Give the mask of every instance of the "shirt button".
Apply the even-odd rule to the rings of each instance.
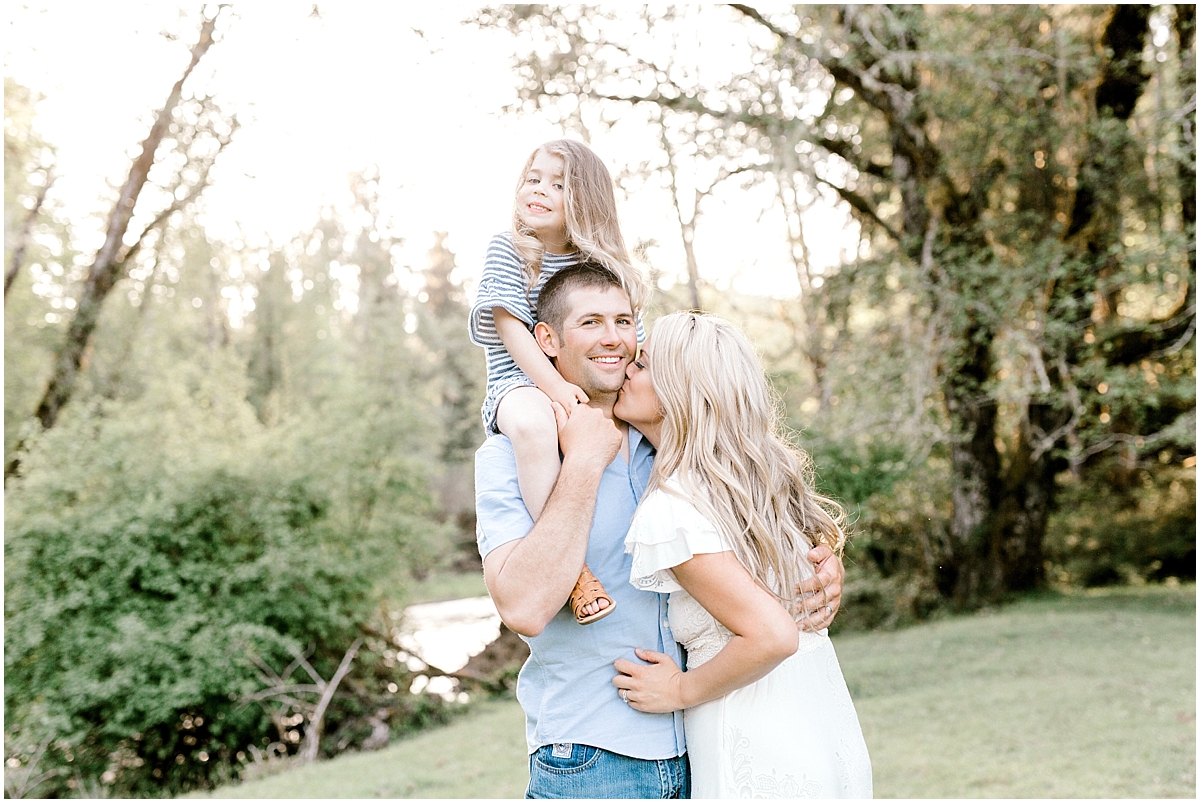
[[[664,619],[662,622],[662,626],[665,627],[669,627],[669,621]]]

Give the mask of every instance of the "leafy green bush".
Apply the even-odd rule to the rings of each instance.
[[[945,523],[948,517],[949,477],[943,462],[936,458],[916,466],[909,465],[897,447],[873,441],[860,446],[828,440],[814,450],[819,490],[844,504],[851,523],[845,554],[846,577],[842,605],[835,624],[838,629],[847,630],[898,626],[924,619],[944,604],[935,582],[937,557],[945,547]]]
[[[253,658],[280,671],[299,649],[311,649],[310,662],[322,678],[331,678],[346,648],[377,618],[381,602],[377,589],[404,562],[405,544],[429,541],[420,524],[420,504],[404,519],[405,501],[425,498],[413,454],[383,472],[382,486],[362,491],[363,483],[318,462],[324,453],[285,428],[268,429],[257,421],[232,366],[179,366],[135,403],[101,402],[75,407],[28,454],[23,478],[9,484],[6,512],[5,681],[6,747],[10,769],[27,768],[42,746],[37,771],[50,773],[36,794],[102,793],[160,795],[213,784],[231,776],[253,745],[294,749],[264,706],[243,700],[263,688]],[[365,739],[363,723],[392,689],[412,680],[407,668],[385,659],[383,638],[363,650],[326,720],[326,750]],[[397,702],[386,718],[426,720],[441,717],[439,699]],[[359,441],[351,433],[340,442],[353,453]],[[362,507],[387,513],[363,518]]]
[[[1177,466],[1163,466],[1151,472],[1141,468],[1129,473],[1121,483],[1069,483],[1064,490],[1064,500],[1051,522],[1044,547],[1051,581],[1066,585],[1099,586],[1170,579],[1194,581],[1196,577],[1196,490],[1194,469]]]

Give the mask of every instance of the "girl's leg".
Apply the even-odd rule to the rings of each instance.
[[[519,488],[528,511],[535,521],[539,518],[560,471],[557,426],[550,400],[542,391],[532,387],[520,387],[504,395],[497,410],[497,428],[512,441],[517,470]],[[577,619],[582,625],[603,618],[615,604],[600,583],[584,565],[580,580],[572,594],[570,604]]]
[[[535,521],[539,518],[559,473],[560,467],[557,426],[549,397],[535,387],[519,387],[504,395],[497,410],[497,428],[512,441],[516,462],[519,486],[523,500],[531,516]]]

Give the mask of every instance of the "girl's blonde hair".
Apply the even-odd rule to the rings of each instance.
[[[680,311],[660,318],[653,328],[650,378],[664,415],[659,446],[649,488],[664,488],[665,479],[673,477],[687,499],[727,537],[739,562],[794,615],[798,615],[795,598],[808,548],[822,542],[840,553],[845,541],[845,513],[839,504],[813,491],[811,458],[784,438],[779,421],[779,409],[753,347],[736,327],[719,317]]]
[[[576,141],[562,139],[545,143],[531,153],[521,172],[515,196],[519,193],[535,157],[541,151],[563,159],[564,187],[564,217],[569,243],[584,259],[600,263],[616,275],[629,296],[633,310],[639,313],[648,299],[649,287],[641,271],[636,268],[629,257],[619,226],[612,180],[609,172],[598,156],[588,146]],[[537,284],[545,247],[522,219],[520,203],[514,197],[512,234],[515,250],[522,260],[529,288]]]

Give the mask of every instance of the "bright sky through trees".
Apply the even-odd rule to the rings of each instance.
[[[460,4],[318,3],[265,2],[242,6],[188,85],[194,91],[208,91],[237,113],[243,126],[220,161],[203,202],[205,224],[215,236],[284,239],[312,223],[322,205],[347,197],[347,173],[379,166],[383,203],[405,245],[401,261],[419,269],[434,231],[447,231],[463,277],[472,286],[489,237],[507,227],[517,170],[532,147],[563,132],[547,119],[503,112],[513,98],[509,37],[461,23],[473,6]],[[54,189],[75,221],[103,207],[104,181],[118,181],[150,118],[181,70],[197,27],[195,10],[168,2],[91,4],[40,2],[7,7],[5,73],[45,96],[38,108],[38,128],[59,150]],[[776,211],[763,215],[772,195],[730,186],[709,205],[696,242],[702,277],[749,292],[790,296],[797,288]],[[655,239],[650,258],[667,279],[684,275],[683,256],[667,193],[652,181],[620,204],[628,242]],[[630,124],[593,142],[614,173],[648,158],[657,144],[643,129]],[[828,235],[843,228],[845,215],[824,209],[806,224],[821,235],[811,244],[814,261],[829,265],[853,239]],[[736,43],[713,54],[728,59]]]

